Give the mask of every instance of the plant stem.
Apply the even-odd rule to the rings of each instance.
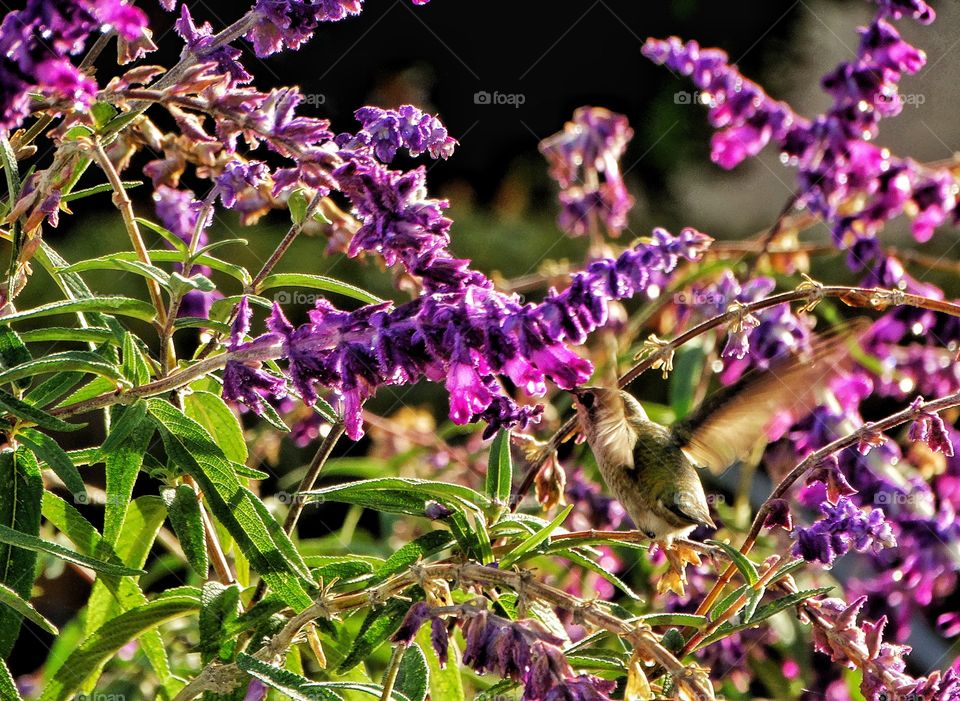
[[[120,212],[129,237],[139,260],[144,264],[152,265],[147,247],[144,242],[133,210],[132,203],[123,186],[121,178],[114,167],[99,138],[93,139],[94,153],[98,164],[105,174],[113,190],[113,200]],[[157,326],[162,329],[167,319],[166,311],[159,285],[156,281],[150,278],[145,278],[152,301],[157,310]]]
[[[389,666],[384,678],[381,696],[381,701],[390,701],[399,671],[400,664],[407,646],[397,645],[393,649]]]
[[[296,528],[297,523],[305,505],[303,501],[296,497],[301,493],[313,489],[317,479],[336,444],[345,431],[344,425],[341,420],[331,425],[329,432],[324,438],[317,450],[298,488],[297,493],[292,501],[284,522],[284,530],[288,535],[292,535]]]

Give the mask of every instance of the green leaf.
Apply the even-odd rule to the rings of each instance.
[[[200,601],[196,596],[175,593],[130,609],[119,615],[82,642],[48,682],[41,697],[42,701],[65,701],[75,693],[91,670],[97,668],[113,656],[130,641],[166,622],[191,614],[200,608]]]
[[[4,391],[0,389],[0,409],[20,419],[31,422],[42,428],[53,431],[61,431],[65,432],[79,430],[87,424],[75,424],[64,421],[24,401],[18,399]]]
[[[36,456],[44,462],[53,470],[72,494],[75,500],[80,499],[85,500],[87,496],[86,487],[80,474],[70,458],[55,439],[43,433],[30,429],[22,429],[17,435],[18,440],[33,451]]]
[[[45,631],[56,636],[59,632],[55,626],[35,610],[31,604],[19,596],[15,591],[4,585],[0,584],[0,604],[4,605],[12,609],[21,616],[28,619]]]
[[[225,335],[229,334],[231,330],[231,326],[225,323],[203,317],[178,317],[173,324],[175,329],[193,328],[208,329],[213,330]]]
[[[381,698],[383,688],[379,685],[352,681],[322,682],[313,682],[300,675],[264,662],[246,653],[241,652],[237,656],[237,666],[249,675],[258,679],[271,688],[275,689],[294,701],[342,701],[342,697],[336,691],[357,691],[365,693],[376,698]],[[396,701],[411,701],[395,689],[393,697]]]
[[[4,660],[0,658],[0,697],[6,701],[23,701],[18,689]]]
[[[302,224],[305,218],[308,202],[305,194],[302,188],[297,188],[289,195],[287,203],[291,217],[292,224],[298,225]]]
[[[205,428],[229,460],[244,465],[249,455],[238,418],[220,396],[207,391],[196,391],[183,397],[185,414]]]
[[[642,598],[637,594],[624,582],[613,573],[603,568],[602,566],[575,549],[567,549],[569,550],[554,553],[550,553],[565,558],[569,560],[573,563],[593,572],[609,582],[629,596],[631,599],[638,600]]]
[[[85,377],[84,373],[74,372],[65,372],[52,375],[41,383],[30,390],[24,398],[26,402],[34,406],[41,407],[53,403],[78,384]],[[48,426],[41,426],[53,430],[60,430],[53,429]]]
[[[105,192],[112,192],[114,187],[109,183],[102,184],[74,191],[61,195],[61,203],[65,203]],[[143,181],[123,181],[121,184],[125,190],[132,189],[143,185]]]
[[[109,296],[107,297],[94,297],[72,300],[62,300],[42,305],[32,309],[16,312],[0,318],[0,324],[9,324],[17,321],[69,313],[98,312],[135,318],[145,321],[153,321],[156,309],[151,305],[141,300],[119,296]]]
[[[112,270],[132,273],[153,280],[165,289],[169,289],[171,282],[170,274],[154,265],[144,263],[139,260],[130,260],[125,257],[105,257],[76,263],[61,271],[70,273],[94,270]]]
[[[639,616],[636,620],[651,626],[681,626],[699,628],[704,627],[710,620],[705,616],[687,613],[652,613]]]
[[[324,276],[300,273],[276,273],[267,276],[260,285],[257,292],[261,293],[269,289],[280,287],[298,287],[324,291],[343,295],[367,304],[378,304],[383,302],[384,300],[360,288],[345,282]],[[296,301],[294,298],[289,301]]]
[[[217,657],[224,662],[232,661],[238,640],[235,635],[228,633],[228,628],[237,621],[240,611],[240,587],[235,584],[227,586],[218,582],[206,582],[203,587],[202,602],[199,619],[200,642],[199,648],[204,666]]]
[[[823,587],[815,589],[805,590],[789,594],[766,604],[758,609],[750,620],[736,624],[725,623],[712,634],[706,638],[697,646],[698,650],[739,631],[754,627],[763,621],[782,611],[797,605],[807,599],[825,594],[831,591],[833,587]]]
[[[370,585],[384,581],[398,572],[407,568],[422,559],[436,553],[453,545],[453,539],[449,532],[438,530],[429,532],[404,545],[390,556],[386,562],[376,571]]]
[[[0,523],[0,542],[17,547],[33,551],[46,553],[68,562],[88,568],[103,574],[119,576],[136,576],[144,574],[143,570],[135,569],[83,555],[53,542],[47,541],[33,535],[19,532]]]
[[[772,616],[781,611],[794,606],[806,600],[815,596],[820,596],[830,592],[834,587],[822,587],[811,589],[798,591],[784,596],[768,603],[756,610],[755,614],[746,621],[747,624],[754,625]]]
[[[167,229],[147,219],[136,217],[135,221],[140,225],[158,234],[173,247],[174,251],[178,252],[181,256],[177,261],[185,261],[189,251],[188,244],[175,234]],[[150,260],[155,260],[152,256]]]
[[[68,537],[82,554],[99,555],[102,559],[117,560],[124,556],[126,565],[142,566],[165,514],[161,503],[157,509],[155,498],[133,500],[129,508],[129,524],[118,541],[116,551],[104,541],[95,528],[72,506],[59,497],[46,491],[43,495],[43,515],[53,525]],[[128,577],[101,576],[96,581],[88,603],[87,623],[102,622],[122,611],[148,603],[135,579]],[[139,637],[139,643],[158,677],[167,689],[178,684],[171,674],[166,656],[166,647],[158,631],[152,630]],[[62,654],[52,664],[49,657],[45,670],[48,679],[60,667],[67,654]],[[74,629],[71,624],[61,632],[61,640],[67,632]],[[75,628],[78,636],[82,634],[86,625]],[[79,639],[69,645],[71,649],[80,643]],[[99,668],[94,668],[89,672],[98,673]]]
[[[243,488],[231,464],[221,450],[200,425],[165,401],[158,399],[148,399],[148,409],[158,422],[168,457],[181,469],[197,481],[213,513],[234,539],[244,556],[250,561],[270,587],[285,599],[289,605],[298,611],[310,605],[312,599],[307,590],[314,587],[309,571],[302,559],[290,557],[298,552],[274,520],[270,526],[263,519],[265,508],[259,499]]]
[[[426,658],[424,653],[416,643],[411,643],[404,652],[400,662],[394,689],[402,694],[412,701],[424,701],[427,695],[429,680],[429,672]]]
[[[117,109],[107,102],[97,101],[91,105],[89,112],[95,127],[99,131],[114,117],[118,114]]]
[[[113,332],[108,329],[97,328],[48,327],[29,329],[20,332],[20,337],[25,343],[59,341],[87,342],[98,343],[116,343]],[[10,329],[4,326],[0,329]]]
[[[110,430],[100,448],[100,455],[108,455],[116,450],[122,449],[124,444],[133,431],[142,424],[149,423],[146,419],[147,415],[147,407],[145,401],[139,398],[131,404],[121,407],[122,411],[117,411],[115,416],[112,416]]]
[[[509,504],[511,494],[513,469],[510,451],[510,430],[501,429],[494,438],[490,448],[486,481],[486,494],[494,501],[504,505]]]
[[[0,525],[20,533],[36,537],[39,532],[41,520],[40,505],[44,489],[40,470],[32,453],[23,447],[15,451],[8,448],[0,451]],[[37,552],[0,543],[0,582],[24,599],[28,599],[31,595],[36,568]],[[20,630],[22,616],[9,610],[0,610],[0,660],[9,655]]]
[[[90,351],[73,350],[50,354],[41,358],[35,359],[0,373],[0,385],[5,383],[40,374],[73,371],[91,373],[119,382],[124,379],[117,368],[98,354]]]
[[[486,496],[467,487],[455,484],[421,479],[387,477],[348,483],[300,493],[307,503],[334,501],[355,504],[378,510],[423,516],[426,502],[434,500],[454,508],[478,511],[490,507],[490,501]]]
[[[500,564],[501,568],[506,568],[517,562],[525,555],[531,552],[547,539],[553,531],[560,527],[572,510],[574,505],[570,503],[548,525],[526,539],[501,559]]]
[[[121,369],[124,378],[135,387],[150,382],[150,367],[144,354],[138,345],[136,337],[126,330],[123,335],[122,348],[122,364]]]
[[[189,564],[201,578],[206,578],[208,571],[208,556],[203,522],[197,495],[193,488],[188,485],[180,485],[175,488],[164,488],[161,493],[168,510],[168,516]]]
[[[30,361],[32,357],[24,342],[20,336],[8,326],[0,326],[0,371],[11,369]],[[22,391],[29,386],[29,382],[18,383],[17,389]]]
[[[430,698],[439,701],[466,701],[460,675],[460,657],[455,637],[448,642],[448,661],[442,668],[435,651],[432,646],[430,626],[422,626],[416,637],[417,641],[425,655],[429,673]]]
[[[755,565],[737,549],[727,543],[715,540],[707,540],[706,543],[721,548],[736,566],[739,571],[748,585],[752,586],[758,582],[759,578],[759,574]]]
[[[112,422],[111,430],[101,449],[101,458],[105,464],[106,490],[107,498],[105,506],[103,538],[109,543],[115,543],[121,531],[136,480],[155,431],[153,423],[147,419],[145,402],[140,401],[128,406],[114,407],[111,412]]]
[[[347,656],[341,663],[337,669],[337,674],[344,674],[361,662],[368,658],[373,651],[387,640],[398,628],[410,606],[409,602],[394,598],[388,601],[384,606],[373,609],[368,613],[362,624],[351,649]]]

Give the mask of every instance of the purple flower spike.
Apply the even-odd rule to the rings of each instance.
[[[896,542],[882,509],[874,509],[868,512],[863,511],[847,498],[843,496],[835,506],[828,503],[821,504],[821,510],[825,518],[808,528],[797,528],[796,533],[797,540],[792,549],[792,554],[810,561],[818,561],[827,566],[832,566],[836,557],[844,555],[852,548],[862,553],[870,549],[876,552],[883,548],[895,547]]]
[[[572,120],[566,124],[564,130],[540,142],[540,149],[550,165],[550,173],[561,187],[560,200],[562,208],[559,218],[559,227],[574,237],[584,235],[601,222],[610,234],[616,236],[625,228],[628,213],[634,203],[621,177],[619,162],[633,133],[625,117],[600,108],[582,107],[575,112]]]
[[[892,156],[887,150],[873,144],[881,118],[899,114],[904,103],[897,87],[903,75],[918,73],[925,61],[924,53],[903,40],[888,20],[909,15],[922,22],[933,21],[933,12],[924,2],[908,0],[878,0],[879,10],[871,24],[863,30],[855,59],[841,63],[823,79],[823,88],[834,100],[832,108],[811,120],[796,114],[788,104],[773,99],[757,84],[744,77],[721,50],[701,48],[694,40],[686,43],[675,37],[664,40],[649,39],[642,52],[653,61],[690,78],[709,106],[708,119],[718,131],[712,138],[712,159],[722,167],[731,169],[772,142],[781,150],[782,162],[797,167],[801,193],[798,201],[830,224],[836,242],[849,248],[866,239],[874,239],[886,221],[907,212],[913,220],[913,234],[918,241],[927,241],[936,227],[946,222],[957,205],[957,187],[950,171],[926,168],[911,160]],[[872,262],[857,255],[850,260],[855,269]]]

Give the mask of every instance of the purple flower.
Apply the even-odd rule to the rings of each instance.
[[[392,641],[404,645],[410,645],[424,623],[429,620],[431,624],[431,643],[436,653],[441,666],[445,666],[448,658],[448,637],[445,622],[441,617],[434,615],[430,607],[426,602],[420,601],[411,606],[397,630],[392,637]]]
[[[262,370],[258,361],[244,361],[232,360],[227,362],[223,372],[223,397],[230,401],[243,404],[259,415],[264,411],[263,402],[265,398],[280,399],[286,396],[286,384],[282,378],[277,377]],[[237,306],[236,313],[227,347],[229,351],[237,351],[275,343],[277,339],[273,334],[267,334],[249,343],[243,343],[249,331],[252,314],[247,297],[243,296]]]
[[[216,183],[220,189],[220,195],[223,205],[228,208],[232,208],[237,204],[238,198],[245,189],[257,189],[264,185],[269,175],[269,171],[266,165],[259,161],[248,161],[232,160],[225,165],[221,174],[215,178]]]
[[[261,58],[285,49],[297,49],[311,38],[321,22],[339,21],[350,15],[358,15],[362,9],[363,0],[257,0],[253,10],[261,17],[260,22],[245,36],[253,42],[256,55]],[[425,5],[429,0],[413,0],[414,5]]]
[[[599,108],[583,107],[574,112],[573,120],[567,123],[562,131],[542,141],[539,148],[550,164],[550,173],[561,186],[560,200],[562,208],[559,218],[559,227],[573,236],[584,235],[601,222],[611,235],[617,236],[626,225],[627,216],[634,202],[627,191],[620,173],[619,162],[633,133],[624,116]]]
[[[347,133],[336,136],[336,143],[344,150],[369,150],[383,163],[390,163],[399,149],[406,148],[413,158],[427,151],[432,158],[449,158],[458,142],[448,135],[447,130],[437,117],[425,113],[411,105],[403,105],[397,110],[369,106],[358,109],[354,114],[363,127],[356,135]]]
[[[232,84],[245,84],[252,81],[252,77],[239,61],[242,52],[237,48],[227,45],[211,50],[211,46],[214,42],[214,33],[210,24],[205,22],[197,28],[186,4],[181,7],[181,17],[175,24],[176,32],[186,41],[188,50],[200,61],[212,61],[216,63],[218,73],[229,76]]]
[[[940,452],[949,457],[954,456],[954,448],[942,418],[938,414],[926,411],[921,408],[924,400],[919,395],[910,405],[913,410],[919,414],[911,425],[908,436],[910,440],[925,442],[932,450]]]
[[[583,674],[575,675],[559,646],[562,641],[549,633],[539,621],[531,620],[509,621],[484,611],[469,615],[463,625],[463,631],[466,642],[462,662],[480,673],[491,671],[503,678],[508,678],[524,684],[523,701],[559,701],[564,700],[605,701],[616,686],[614,682]]]
[[[836,557],[844,555],[852,548],[862,553],[871,548],[875,553],[883,548],[896,546],[896,541],[882,509],[874,509],[868,512],[862,510],[844,496],[834,505],[823,503],[820,508],[824,518],[814,523],[810,528],[796,528],[796,541],[792,549],[792,554],[810,561],[818,561],[827,566],[832,566]]]

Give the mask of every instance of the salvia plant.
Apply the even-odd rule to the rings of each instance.
[[[960,474],[955,421],[960,400],[960,306],[909,271],[923,256],[884,244],[885,223],[903,217],[917,242],[956,234],[959,162],[921,163],[873,143],[881,121],[903,109],[897,82],[923,67],[926,54],[900,37],[900,23],[931,23],[935,12],[921,0],[874,0],[875,16],[858,34],[856,54],[822,78],[832,104],[821,115],[802,115],[739,72],[724,52],[673,37],[648,39],[642,53],[696,93],[712,128],[711,159],[728,170],[772,147],[796,188],[771,228],[737,248],[691,228],[626,237],[632,201],[619,162],[633,134],[625,116],[585,106],[539,146],[558,193],[558,228],[584,241],[585,262],[557,264],[520,287],[453,255],[446,201],[429,196],[426,165],[403,171],[394,163],[454,158],[458,143],[438,117],[410,105],[359,107],[354,124],[331,125],[294,86],[259,91],[248,59],[299,49],[321,25],[361,13],[362,0],[259,0],[226,27],[195,22],[185,2],[159,0],[177,18],[167,41],[183,51],[174,66],[149,62],[156,46],[143,9],[123,0],[29,0],[0,24],[0,164],[5,185],[0,232],[9,255],[0,288],[0,659],[39,636],[52,646],[25,671],[0,664],[0,697],[54,700],[97,694],[123,699],[504,699],[543,700],[775,698],[959,699],[960,666],[947,659],[928,669],[910,656],[911,631],[960,633],[957,610]],[[815,346],[818,336],[856,316],[848,360],[831,368],[811,413],[776,418],[765,428],[769,442],[741,461],[739,482],[704,476],[717,530],[701,526],[687,539],[652,546],[606,491],[572,413],[569,391],[590,384],[664,388],[665,404],[641,398],[650,416],[666,424],[683,418],[713,388]],[[96,199],[114,207],[130,246],[85,260],[66,260],[46,240],[51,229]],[[243,266],[233,253],[246,242],[219,235],[212,221],[227,209],[248,225],[277,209],[289,214],[290,227],[261,266]],[[445,423],[416,408],[378,416],[364,407],[379,391],[435,382],[448,399]],[[345,254],[393,278],[390,298],[318,273],[324,257]],[[88,597],[66,615],[30,602],[61,578]],[[285,440],[308,450],[309,464],[279,479],[264,471]],[[814,278],[815,261],[835,251],[846,257],[845,285]],[[315,252],[290,272],[275,271],[296,239],[309,235]],[[102,271],[136,278],[142,295],[117,296]],[[816,223],[831,231],[827,246],[799,240]],[[304,316],[290,292],[307,289],[316,301]],[[322,523],[329,536],[298,536],[298,524]],[[337,458],[346,443],[362,440],[363,458]],[[112,44],[120,67],[102,66]]]

